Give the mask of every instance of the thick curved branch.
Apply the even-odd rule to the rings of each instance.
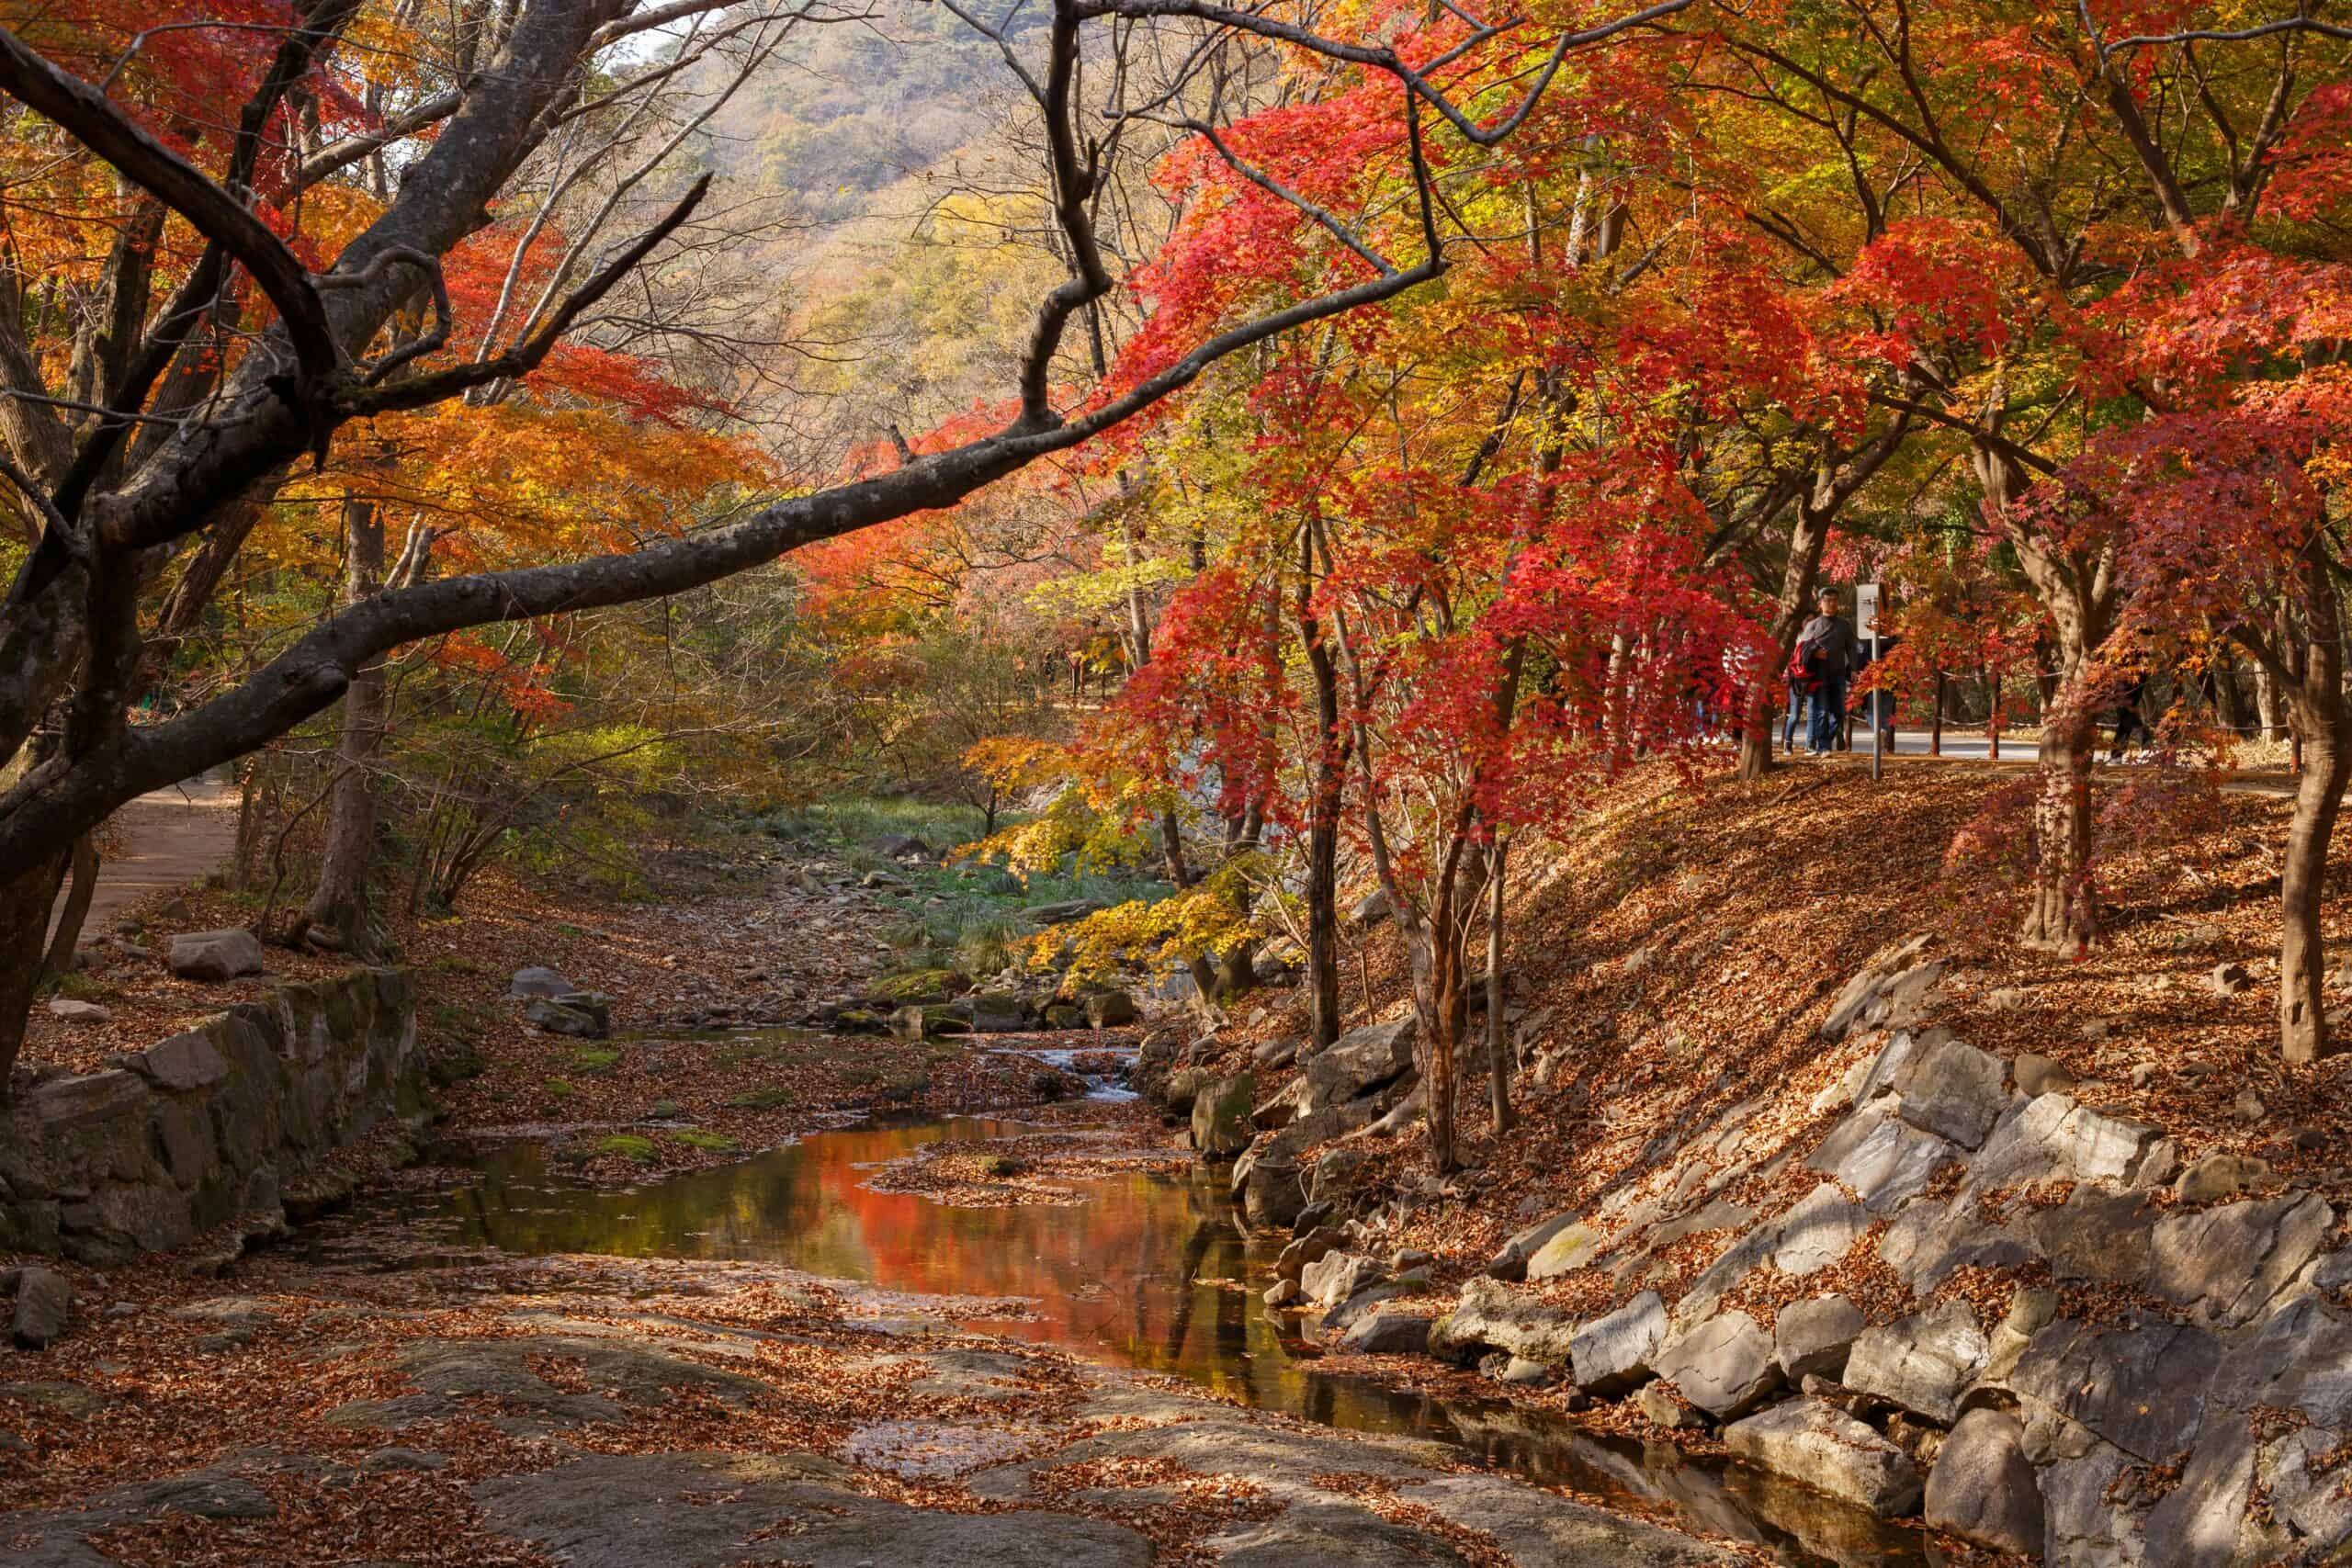
[[[219,185],[157,141],[90,85],[52,64],[6,28],[0,28],[0,89],[56,123],[128,179],[156,197],[245,266],[279,310],[304,377],[322,384],[336,369],[335,348],[323,305],[303,265],[260,219]]]

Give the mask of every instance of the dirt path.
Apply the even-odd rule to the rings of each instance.
[[[234,851],[240,795],[232,783],[207,774],[136,798],[115,814],[108,823],[115,835],[115,849],[102,863],[96,892],[84,925],[85,939],[107,931],[117,915],[157,890],[177,887],[220,870]],[[50,923],[52,932],[65,897],[62,889]]]

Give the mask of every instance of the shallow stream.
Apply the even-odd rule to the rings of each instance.
[[[616,1190],[567,1181],[538,1143],[514,1143],[475,1154],[467,1178],[443,1189],[380,1193],[352,1217],[368,1230],[390,1221],[425,1248],[489,1247],[515,1257],[570,1254],[764,1261],[908,1293],[1027,1298],[1031,1315],[977,1323],[985,1331],[1049,1343],[1096,1361],[1175,1373],[1247,1404],[1351,1429],[1438,1438],[1521,1475],[1764,1546],[1788,1563],[1932,1563],[1942,1555],[1913,1530],[1886,1524],[1740,1465],[1700,1461],[1497,1400],[1437,1398],[1317,1370],[1313,1348],[1260,1303],[1283,1238],[1245,1236],[1217,1183],[1197,1173],[1126,1172],[1087,1182],[1082,1206],[950,1207],[917,1194],[875,1191],[874,1168],[936,1140],[1014,1137],[1040,1129],[1016,1121],[962,1117],[823,1132],[736,1164]]]

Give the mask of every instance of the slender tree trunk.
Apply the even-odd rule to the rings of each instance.
[[[1771,626],[1771,641],[1777,656],[1771,670],[1761,673],[1751,688],[1736,775],[1745,782],[1761,778],[1772,765],[1771,695],[1786,687],[1785,673],[1805,618],[1804,612],[1817,575],[1827,534],[1827,515],[1808,503],[1799,506]]]
[[[1459,1168],[1456,1126],[1458,1062],[1466,1017],[1463,952],[1451,889],[1440,896],[1430,919],[1410,936],[1416,1024],[1416,1054],[1419,1058],[1421,1086],[1426,1100],[1431,1169],[1448,1175]]]
[[[385,737],[387,718],[382,660],[377,659],[356,670],[343,697],[343,724],[336,759],[338,773],[330,802],[323,854],[318,880],[300,923],[308,933],[330,933],[330,944],[366,957],[377,951],[368,896],[378,827],[376,775]],[[356,604],[379,591],[383,567],[383,528],[374,502],[353,500],[345,506],[347,557],[345,603]]]
[[[1301,528],[1302,579],[1296,601],[1301,637],[1315,692],[1317,750],[1310,803],[1306,897],[1307,910],[1307,981],[1313,1049],[1318,1051],[1332,1044],[1340,1034],[1340,982],[1338,953],[1339,920],[1336,886],[1340,816],[1342,807],[1348,741],[1340,699],[1338,668],[1311,604],[1312,530]]]
[[[2327,854],[2348,781],[2352,781],[2352,745],[2340,698],[2330,704],[2335,713],[2307,729],[2303,737],[2303,764],[2287,841],[2281,884],[2280,986],[2278,1006],[2280,1051],[2285,1061],[2312,1062],[2332,1052],[2322,990],[2326,964],[2322,922]]]
[[[1503,959],[1506,905],[1506,845],[1498,836],[1493,842],[1488,854],[1488,876],[1486,955],[1487,968],[1487,1034],[1489,1060],[1489,1082],[1492,1116],[1497,1138],[1510,1131],[1515,1122],[1510,1094],[1510,1078],[1515,1065],[1510,1044],[1510,1028],[1505,1016],[1506,1006]]]
[[[2254,670],[2256,702],[2261,739],[2273,742],[2288,739],[2288,727],[2278,682],[2265,666],[2257,663]]]
[[[72,969],[75,951],[93,899],[101,861],[92,838],[85,834],[75,840],[70,852],[71,888],[51,940],[43,968],[49,975],[63,975]]]

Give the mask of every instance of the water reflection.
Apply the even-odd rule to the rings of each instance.
[[[436,1241],[528,1256],[565,1253],[764,1261],[910,1293],[1027,1297],[1033,1317],[985,1322],[987,1331],[1057,1344],[1098,1360],[1175,1373],[1248,1404],[1352,1429],[1433,1438],[1467,1448],[1498,1467],[1606,1499],[1662,1506],[1699,1528],[1766,1545],[1787,1562],[1925,1563],[1939,1556],[1917,1537],[1741,1467],[1690,1462],[1668,1446],[1644,1446],[1501,1401],[1440,1399],[1317,1371],[1311,1353],[1257,1303],[1281,1239],[1245,1236],[1217,1185],[1201,1176],[1134,1172],[1089,1182],[1083,1207],[960,1208],[865,1186],[873,1168],[936,1140],[1020,1136],[1033,1126],[986,1117],[823,1133],[736,1165],[686,1174],[637,1190],[588,1189],[562,1179],[537,1144],[511,1145],[478,1159],[471,1179],[441,1192],[386,1194],[354,1217],[362,1223],[391,1221]]]

